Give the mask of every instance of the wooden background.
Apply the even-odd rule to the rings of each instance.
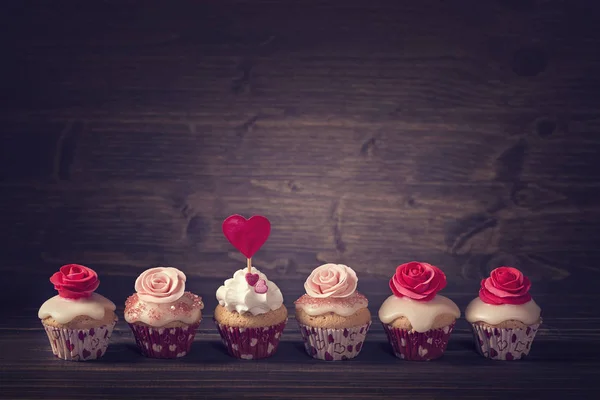
[[[545,0],[464,1],[244,1],[110,1],[3,2],[0,17],[2,54],[0,82],[0,238],[5,289],[0,294],[6,317],[0,326],[7,333],[38,325],[36,309],[54,291],[47,279],[61,264],[76,262],[96,268],[103,283],[99,289],[121,306],[139,272],[155,264],[171,264],[190,276],[189,288],[204,296],[213,308],[215,288],[245,262],[221,234],[221,221],[231,214],[264,214],[272,221],[272,236],[254,259],[255,265],[282,286],[288,307],[302,292],[302,282],[313,268],[325,262],[346,263],[357,271],[375,312],[388,293],[386,281],[398,264],[414,259],[431,262],[447,272],[449,293],[462,308],[477,293],[479,280],[495,267],[506,264],[519,267],[534,281],[532,292],[545,311],[547,325],[541,335],[551,339],[578,338],[597,340],[600,330],[595,283],[599,279],[600,193],[600,43],[598,2]]]

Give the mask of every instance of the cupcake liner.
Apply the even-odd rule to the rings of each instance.
[[[53,353],[58,358],[70,361],[85,361],[97,359],[104,355],[108,347],[111,335],[117,320],[115,319],[114,323],[88,329],[76,329],[60,328],[44,325]]]
[[[371,323],[371,322],[361,326],[348,328],[333,329],[313,327],[299,323],[300,331],[304,341],[304,345],[307,353],[314,358],[327,361],[348,360],[357,356],[361,350]]]
[[[182,357],[189,353],[194,340],[195,334],[200,322],[183,327],[163,328],[159,328],[133,324],[128,324],[133,332],[136,343],[140,351],[144,356],[152,358],[170,359]]]
[[[215,319],[215,323],[220,334],[224,345],[225,345],[230,355],[237,358],[250,360],[266,358],[271,356],[276,352],[280,339],[282,333],[287,322],[287,319],[279,324],[267,327],[259,327],[253,328],[235,327],[219,324]]]
[[[390,325],[383,324],[384,329],[393,348],[394,354],[399,358],[404,360],[419,361],[428,361],[441,357],[446,349],[450,335],[456,322],[451,323],[453,324],[438,329],[434,329],[424,332],[409,331],[404,329],[396,328]]]
[[[530,352],[531,346],[540,324],[533,324],[524,329],[520,328],[509,328],[503,329],[485,326],[478,324],[472,324],[472,327],[477,351],[484,357],[495,360],[518,360],[527,356]]]

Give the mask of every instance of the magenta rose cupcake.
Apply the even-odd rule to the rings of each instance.
[[[115,304],[103,296],[95,292],[100,283],[95,271],[82,265],[74,264],[69,264],[61,267],[50,279],[59,294],[44,302],[38,313],[47,335],[54,355],[58,358],[71,361],[83,361],[92,360],[102,357],[106,352],[113,329],[118,319],[115,313]]]
[[[323,264],[311,272],[304,285],[306,293],[295,301],[295,310],[296,316],[307,353],[314,358],[327,361],[348,360],[359,355],[371,324],[371,315],[368,309],[368,299],[356,290],[358,279],[354,270],[345,265],[339,264]]]
[[[185,290],[186,275],[181,271],[172,267],[156,267],[144,271],[137,279],[135,283],[136,292],[125,301],[125,318],[133,332],[137,346],[143,355],[153,358],[177,358],[182,357],[189,353],[198,327],[202,317],[202,312],[204,305],[200,296]]]
[[[427,263],[413,261],[399,266],[388,284],[394,294],[387,298],[379,309],[379,317],[395,354],[399,359],[425,361],[436,359],[442,356],[446,349],[450,335],[454,327],[456,319],[460,317],[460,310],[453,301],[437,293],[446,286],[446,276],[440,269]]]
[[[465,317],[472,327],[477,349],[482,356],[495,360],[520,360],[529,354],[531,346],[542,320],[540,308],[532,298],[529,292],[531,285],[530,280],[515,268],[503,266],[493,270],[488,278],[482,280],[478,298],[471,301],[465,312]]]

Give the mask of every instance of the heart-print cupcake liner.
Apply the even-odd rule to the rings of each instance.
[[[532,343],[539,328],[540,324],[533,324],[524,329],[520,328],[501,329],[477,324],[472,324],[473,333],[477,351],[483,356],[490,359],[511,361],[525,358],[530,352]]]
[[[420,361],[427,361],[436,359],[442,356],[446,349],[450,335],[454,327],[454,321],[452,324],[438,329],[434,329],[424,332],[419,332],[396,328],[390,325],[382,324],[392,346],[395,356],[403,360]]]
[[[266,358],[272,356],[277,350],[283,330],[287,323],[287,319],[279,324],[267,327],[259,327],[253,328],[235,327],[219,324],[215,319],[215,323],[220,334],[223,342],[231,356],[241,359],[245,359],[249,360]]]
[[[356,327],[336,329],[332,329],[313,327],[299,323],[300,331],[303,338],[306,352],[313,358],[328,361],[348,360],[357,356],[361,350],[371,323],[371,322],[364,325]]]
[[[108,347],[111,335],[117,320],[115,319],[114,323],[88,329],[74,329],[60,328],[43,325],[49,339],[53,354],[58,358],[70,361],[85,361],[97,359],[104,355]]]
[[[133,332],[136,343],[141,353],[145,356],[151,358],[171,359],[183,357],[189,353],[198,327],[200,322],[195,324],[182,327],[166,328],[159,328],[133,324],[128,324]]]

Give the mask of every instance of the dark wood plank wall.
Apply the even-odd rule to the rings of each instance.
[[[254,262],[274,279],[301,279],[322,262],[347,262],[363,277],[387,278],[399,263],[413,259],[426,260],[443,267],[451,281],[475,283],[492,268],[507,263],[520,267],[538,283],[567,280],[574,284],[598,278],[600,130],[600,57],[596,2],[541,1],[367,1],[226,1],[202,2],[145,2],[143,8],[136,1],[3,3],[2,109],[0,113],[0,220],[4,259],[1,270],[32,274],[46,286],[48,274],[66,261],[95,265],[103,275],[133,276],[157,262],[176,265],[192,276],[226,278],[243,263],[221,233],[220,222],[231,213],[264,214],[273,222],[273,234]]]

